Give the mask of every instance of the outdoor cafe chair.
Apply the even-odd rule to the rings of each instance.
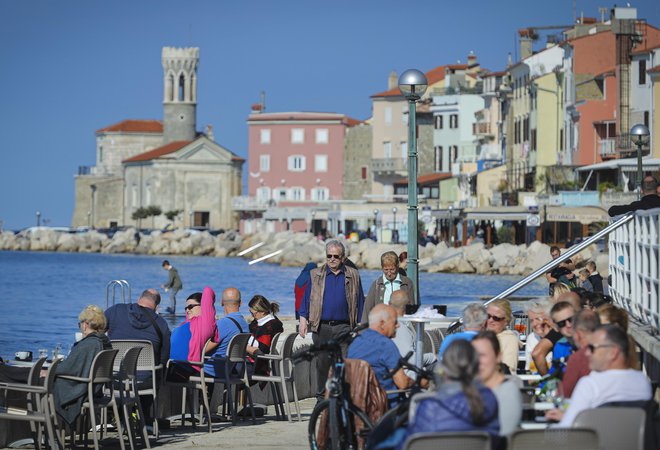
[[[434,450],[438,449],[449,450],[491,450],[491,438],[489,434],[485,432],[471,431],[469,432],[434,432],[414,434],[407,439],[404,444],[404,450]]]
[[[511,434],[508,447],[509,450],[526,450],[530,449],[539,450],[600,450],[598,434],[595,430],[587,428],[547,428],[545,429],[516,430]]]
[[[250,377],[250,381],[267,382],[270,384],[273,395],[273,400],[276,413],[279,419],[280,411],[284,417],[284,410],[282,402],[286,404],[288,422],[291,422],[292,418],[291,407],[287,387],[288,382],[292,389],[298,420],[301,421],[301,417],[299,403],[294,378],[294,367],[292,359],[293,346],[298,333],[285,334],[279,333],[273,339],[271,346],[271,353],[264,355],[258,355],[257,359],[265,359],[269,361],[270,375],[255,374]],[[284,341],[280,349],[278,349],[280,341]]]
[[[153,399],[151,410],[153,419],[152,425],[154,438],[158,439],[159,434],[158,419],[158,406],[157,397],[159,380],[161,379],[160,375],[163,370],[163,366],[160,361],[156,361],[153,345],[149,340],[111,340],[112,348],[119,350],[118,358],[115,364],[115,372],[119,367],[119,363],[122,359],[124,354],[131,348],[138,346],[145,348],[139,355],[137,366],[137,372],[150,372],[150,379],[148,383],[143,383],[138,380],[138,390],[140,396],[151,396]]]
[[[637,450],[644,450],[644,444],[646,413],[642,408],[624,407],[600,407],[598,408],[585,410],[578,414],[572,425],[576,427],[591,428],[597,431],[601,444],[601,450],[616,450],[620,449]]]
[[[49,396],[52,396],[52,379],[60,361],[58,358],[50,365],[44,386],[40,384],[40,373],[47,358],[39,358],[32,367],[29,374],[27,383],[0,383],[0,392],[4,393],[6,402],[6,395],[11,392],[26,394],[26,406],[10,406],[6,403],[0,407],[0,419],[12,421],[26,421],[30,423],[35,449],[41,449],[45,432],[47,445],[51,448],[57,448],[57,439],[54,422],[55,412],[50,407]]]
[[[133,347],[126,352],[121,361],[119,373],[118,394],[118,398],[119,404],[122,408],[123,415],[131,449],[135,449],[135,438],[134,433],[136,429],[141,433],[143,443],[146,448],[150,448],[149,436],[147,431],[137,385],[137,365],[139,356],[145,347]]]
[[[87,396],[82,406],[82,411],[88,413],[91,424],[91,430],[93,437],[95,450],[99,450],[99,437],[98,435],[96,415],[98,411],[106,413],[109,408],[112,408],[118,433],[118,437],[121,450],[125,450],[120,416],[114,390],[113,365],[117,355],[118,349],[102,350],[97,354],[92,362],[88,377],[79,377],[67,375],[58,375],[58,378],[87,384]],[[102,391],[103,395],[97,396],[97,387],[101,387],[105,386],[106,390]],[[88,428],[84,427],[86,437]],[[104,427],[101,427],[102,434]],[[104,423],[102,418],[101,424]]]

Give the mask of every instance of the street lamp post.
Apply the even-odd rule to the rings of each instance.
[[[641,199],[642,195],[642,182],[643,178],[642,157],[642,147],[648,143],[650,133],[648,127],[642,124],[635,124],[630,131],[633,141],[637,147],[637,179],[638,199]]]
[[[396,218],[397,208],[393,206],[392,210],[393,216],[393,225],[392,242],[394,243],[398,243],[397,229],[396,227],[397,223],[396,222]]]
[[[36,211],[37,227],[41,226],[41,215],[40,211]]]
[[[403,72],[400,77],[398,83],[400,91],[408,101],[409,105],[408,130],[408,273],[414,284],[414,304],[420,304],[419,293],[418,252],[418,214],[417,191],[417,169],[416,126],[416,103],[424,94],[428,85],[428,81],[423,73],[415,69],[410,69]]]
[[[378,209],[374,209],[373,213],[374,215],[374,227],[375,241],[378,242],[378,234],[377,219],[379,211]]]
[[[449,205],[448,209],[449,211],[449,239],[450,247],[454,247],[454,233],[453,212],[453,205]]]

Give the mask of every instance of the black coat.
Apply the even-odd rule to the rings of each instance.
[[[650,194],[644,196],[639,200],[631,203],[627,205],[616,205],[611,207],[608,211],[609,216],[612,217],[624,214],[632,211],[641,210],[645,210],[657,208],[660,208],[660,197],[656,194]]]

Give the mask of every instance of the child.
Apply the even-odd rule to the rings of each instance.
[[[592,284],[589,279],[590,275],[590,274],[589,270],[585,268],[585,269],[580,270],[578,275],[581,283],[581,287],[585,290],[589,292],[594,292],[594,288]]]

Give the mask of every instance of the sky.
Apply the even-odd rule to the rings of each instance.
[[[505,69],[509,52],[516,58],[517,30],[523,27],[572,24],[575,11],[589,17],[599,17],[598,7],[613,7],[604,0],[481,0],[450,2],[443,0],[235,0],[111,0],[0,0],[0,226],[13,231],[36,224],[36,211],[53,226],[69,226],[74,208],[74,178],[79,166],[95,164],[95,130],[128,119],[162,119],[163,76],[161,62],[162,46],[199,47],[197,129],[203,131],[211,123],[217,142],[240,156],[247,157],[247,120],[252,103],[259,103],[261,91],[266,91],[266,111],[315,111],[343,113],[360,120],[370,118],[372,94],[386,90],[388,74],[394,69],[398,74],[411,67],[426,71],[441,65],[465,61],[472,50],[483,67],[494,71]],[[660,1],[645,0],[631,3],[648,23],[660,27]]]

